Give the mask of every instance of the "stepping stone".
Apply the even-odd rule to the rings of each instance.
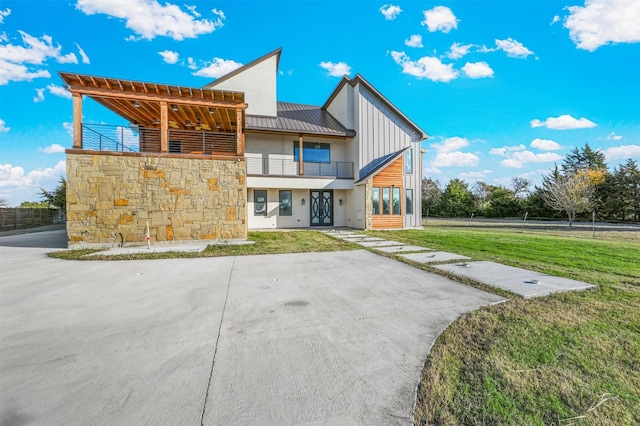
[[[364,240],[356,243],[358,244],[365,247],[370,247],[374,248],[378,247],[397,246],[405,245],[403,243],[395,241],[389,241],[381,239],[377,239],[375,240]]]
[[[465,264],[438,265],[434,268],[450,272],[456,275],[469,278],[487,285],[510,291],[526,298],[544,296],[558,292],[584,290],[595,287],[594,285],[587,283],[540,273],[487,261],[478,261]]]
[[[432,249],[422,247],[418,246],[408,245],[402,246],[394,246],[380,247],[375,249],[387,253],[413,252],[426,251],[432,251]]]
[[[467,260],[471,258],[453,253],[437,251],[436,252],[424,253],[417,253],[402,255],[401,256],[413,261],[420,263],[430,263],[443,262],[457,260]]]
[[[366,236],[365,238],[350,240],[350,241],[358,243],[363,242],[367,242],[386,241],[382,238],[376,237],[372,237]]]

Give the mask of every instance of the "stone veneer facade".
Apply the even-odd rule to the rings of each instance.
[[[67,230],[69,246],[110,246],[121,243],[146,243],[147,221],[149,225],[151,243],[191,240],[247,239],[246,164],[243,158],[204,158],[200,156],[180,156],[168,154],[147,154],[67,150]]]

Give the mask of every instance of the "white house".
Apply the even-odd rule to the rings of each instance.
[[[243,92],[248,106],[245,111],[245,155],[247,171],[247,229],[327,227],[350,227],[360,229],[405,228],[421,226],[421,157],[420,142],[429,136],[360,75],[350,78],[345,75],[322,106],[278,102],[276,94],[280,48],[204,86],[209,89]]]

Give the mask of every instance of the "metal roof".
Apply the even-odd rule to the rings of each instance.
[[[398,158],[411,147],[406,147],[400,150],[375,159],[368,164],[363,167],[359,172],[360,178],[354,183],[357,185],[362,183],[369,178],[374,176],[384,169],[390,164]]]
[[[355,137],[355,130],[347,129],[334,117],[330,113],[319,106],[282,102],[277,102],[277,117],[260,116],[247,114],[246,119],[245,127],[247,131],[269,131],[302,134],[310,134],[326,136],[343,137]]]

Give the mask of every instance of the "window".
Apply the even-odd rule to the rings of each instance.
[[[267,190],[254,190],[254,216],[267,216]]]
[[[330,163],[330,143],[322,143],[304,142],[303,147],[303,162],[324,163]],[[294,161],[299,162],[299,143],[294,141]]]
[[[372,201],[373,209],[372,214],[375,215],[379,215],[380,213],[380,188],[373,188]]]
[[[382,188],[383,199],[383,203],[382,214],[390,214],[390,188]]]
[[[409,215],[413,214],[413,189],[406,189],[405,192],[405,199],[406,197],[405,206],[405,214]]]
[[[292,190],[280,190],[279,193],[279,216],[292,216]]]
[[[404,158],[404,164],[405,174],[412,174],[413,172],[413,148],[411,148],[405,153]]]
[[[392,200],[393,214],[396,215],[400,215],[401,211],[400,189],[401,188],[392,188]]]

